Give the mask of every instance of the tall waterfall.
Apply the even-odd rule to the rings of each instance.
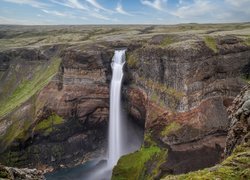
[[[122,154],[123,140],[122,126],[123,122],[122,123],[121,108],[121,89],[123,74],[123,66],[125,62],[125,51],[127,50],[116,50],[112,60],[112,65],[111,63],[113,75],[112,76],[110,92],[110,110],[109,129],[108,150],[108,168],[112,169],[116,164],[118,160]]]

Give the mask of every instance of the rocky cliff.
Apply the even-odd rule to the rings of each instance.
[[[226,142],[226,146],[224,152],[224,156],[225,160],[224,160],[219,164],[211,168],[209,168],[199,171],[177,176],[168,176],[163,179],[226,179],[250,179],[250,173],[249,169],[250,163],[250,155],[249,157],[250,149],[250,144],[249,140],[250,134],[250,108],[249,104],[250,96],[249,91],[250,93],[250,87],[248,84],[242,91],[234,100],[232,106],[228,109],[229,113],[230,126],[227,137]]]
[[[8,47],[12,44],[5,44],[0,53],[0,145],[1,149],[0,162],[6,165],[51,170],[55,168],[73,166],[94,158],[104,155],[106,147],[109,100],[109,84],[111,76],[111,69],[110,65],[114,49],[123,47],[127,47],[127,63],[125,67],[125,74],[123,92],[124,107],[131,119],[145,129],[144,144],[141,150],[121,159],[127,166],[130,158],[142,158],[144,163],[130,168],[139,169],[136,173],[148,174],[149,178],[159,178],[167,173],[174,174],[184,173],[213,165],[219,161],[225,145],[229,124],[226,108],[231,105],[234,98],[248,82],[250,68],[250,48],[246,40],[247,36],[236,30],[234,36],[224,30],[222,34],[214,34],[207,31],[207,27],[201,26],[199,32],[192,32],[181,27],[149,27],[139,27],[135,26],[126,31],[119,27],[108,29],[96,27],[95,31],[86,32],[89,36],[76,42],[64,43],[41,44],[35,41],[32,45],[26,44],[22,47]],[[124,172],[118,163],[115,174],[119,175]],[[23,43],[19,36],[15,42]],[[211,25],[211,29],[218,28]],[[38,35],[33,36],[35,40]]]
[[[163,37],[155,36],[148,43],[140,48],[128,53],[128,73],[132,71],[132,83],[127,88],[125,92],[128,103],[127,107],[134,119],[138,119],[138,122],[145,120],[144,147],[158,146],[168,151],[167,159],[158,167],[158,171],[163,173],[179,174],[211,166],[219,162],[226,142],[227,131],[229,124],[227,109],[232,103],[235,96],[240,93],[241,89],[246,83],[240,76],[247,76],[244,72],[249,72],[250,54],[249,47],[241,43],[241,40],[231,36],[219,37],[215,38],[216,46],[214,50],[207,44],[206,40],[196,39],[191,40],[184,36],[180,37],[173,37],[175,41],[165,47],[161,42],[170,37]],[[152,175],[157,175],[152,171]]]
[[[59,52],[60,47],[55,46],[42,49],[20,49],[6,52],[2,52],[2,57],[8,59],[2,80],[3,87],[6,87],[6,92],[2,89],[2,101],[8,104],[2,107],[1,150],[2,151],[1,162],[10,165],[36,167],[41,169],[46,168],[52,168],[67,165],[75,165],[91,158],[96,154],[99,156],[105,148],[105,141],[108,115],[109,99],[108,81],[105,72],[105,68],[103,64],[101,51],[84,50],[85,52],[69,48],[67,51]],[[54,70],[49,77],[47,72],[50,68]],[[30,59],[21,56],[25,52]],[[38,53],[38,57],[44,56],[44,59],[37,58],[36,53]]]

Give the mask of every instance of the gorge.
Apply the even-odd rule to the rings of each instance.
[[[41,28],[33,27],[3,26],[1,30],[0,67],[0,163],[5,166],[21,168],[36,168],[44,173],[66,171],[77,166],[83,169],[87,166],[100,166],[96,161],[103,160],[107,154],[116,155],[109,150],[108,138],[113,136],[108,134],[110,120],[109,110],[112,106],[110,93],[113,75],[111,64],[113,55],[123,57],[122,51],[117,51],[114,55],[114,49],[120,49],[126,46],[126,62],[124,66],[123,86],[121,90],[121,111],[128,120],[127,127],[131,130],[125,142],[136,141],[129,145],[130,153],[121,157],[112,172],[112,179],[177,179],[202,176],[198,173],[208,173],[215,178],[224,178],[225,173],[245,179],[249,178],[248,164],[248,156],[240,156],[249,153],[249,143],[246,139],[249,132],[249,117],[247,103],[243,106],[249,97],[248,90],[250,66],[249,23],[239,24],[205,25],[192,24],[164,26],[80,26],[47,27]],[[68,42],[68,35],[75,37],[74,41]],[[115,165],[119,155],[109,164]],[[239,122],[237,127],[230,122]],[[228,155],[230,159],[226,162],[223,161]],[[230,163],[240,168],[231,168]],[[201,171],[196,171],[211,167],[216,170],[205,169]],[[227,153],[222,157],[225,148]],[[235,158],[242,162],[238,163]]]

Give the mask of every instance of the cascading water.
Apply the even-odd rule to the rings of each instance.
[[[138,127],[134,124],[129,123],[128,118],[123,118],[121,111],[121,90],[123,74],[123,67],[125,63],[125,50],[116,50],[112,60],[112,77],[110,91],[110,112],[109,127],[108,150],[108,155],[107,164],[100,161],[91,162],[84,164],[84,169],[82,166],[69,170],[68,169],[66,173],[63,171],[51,176],[52,180],[54,176],[60,179],[67,177],[66,179],[87,180],[111,180],[112,171],[113,167],[117,164],[118,159],[123,155],[134,151],[140,148],[143,138],[143,131]],[[102,160],[105,157],[101,157]],[[50,180],[50,177],[46,177]]]
[[[122,126],[123,122],[122,123],[121,108],[121,89],[123,74],[123,66],[125,62],[125,51],[127,50],[116,50],[112,61],[113,61],[111,65],[113,74],[112,75],[111,85],[110,92],[110,114],[109,125],[108,154],[108,168],[111,169],[115,166],[118,160],[122,154],[123,140]]]

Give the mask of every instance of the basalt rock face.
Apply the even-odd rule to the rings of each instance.
[[[65,48],[64,50],[60,47],[45,47],[44,53],[46,58],[40,59],[31,52],[40,52],[42,50],[25,50],[19,49],[14,51],[2,52],[2,59],[5,63],[3,66],[5,79],[3,78],[1,83],[4,85],[9,81],[8,76],[17,73],[12,70],[20,66],[25,71],[33,71],[28,69],[33,60],[35,63],[32,68],[39,68],[40,64],[48,68],[51,66],[51,62],[47,64],[43,61],[53,62],[55,57],[61,58],[61,60],[53,77],[26,101],[23,101],[12,110],[1,117],[1,149],[0,162],[6,165],[52,170],[59,167],[72,166],[94,158],[102,156],[106,147],[106,143],[109,100],[109,79],[110,73],[106,66],[111,62],[112,53],[102,50],[87,48],[83,51],[76,48]],[[16,84],[8,86],[15,92],[18,88],[25,86],[21,83],[30,77],[32,83],[34,75],[27,73],[19,75],[20,80],[16,80]],[[19,58],[30,62],[28,63],[20,64]],[[2,91],[1,97],[7,94]],[[22,58],[20,55],[27,54]],[[10,58],[10,62],[5,60]]]
[[[209,48],[202,39],[187,40],[171,44],[165,47],[155,45],[161,43],[161,38],[157,37],[157,42],[152,40],[149,44],[128,53],[128,72],[132,72],[132,84],[126,89],[128,105],[127,107],[132,116],[140,122],[145,116],[145,140],[144,144],[149,147],[154,140],[160,147],[168,149],[168,157],[165,163],[162,164],[162,175],[165,172],[176,174],[184,173],[211,166],[219,162],[222,153],[225,146],[227,131],[229,124],[227,109],[246,83],[241,77],[249,66],[250,60],[250,49],[238,39],[233,37],[218,37],[216,40],[216,52]]]
[[[164,178],[165,180],[170,179],[231,179],[249,179],[250,177],[249,167],[250,157],[250,140],[249,142],[250,135],[249,122],[250,108],[249,104],[250,96],[250,86],[248,85],[243,88],[243,89],[239,95],[235,98],[232,104],[228,109],[230,124],[226,141],[226,146],[224,150],[224,156],[222,162],[210,168],[206,168],[206,169],[185,174],[181,175],[169,175]],[[203,154],[205,154],[206,150],[205,148]]]
[[[245,142],[249,142],[250,122],[250,87],[249,85],[244,88],[244,89],[235,99],[233,102],[232,106],[227,110],[230,114],[229,118],[230,120],[230,126],[227,137],[226,145],[224,153],[225,157],[226,157],[232,154],[233,150],[239,145],[244,143]]]
[[[107,126],[109,102],[109,85],[111,77],[111,59],[115,48],[127,47],[127,64],[125,70],[123,93],[124,104],[129,116],[137,123],[145,128],[144,147],[149,147],[154,143],[161,148],[168,151],[168,158],[159,166],[160,172],[157,177],[167,172],[176,174],[190,171],[213,165],[219,161],[220,155],[224,147],[227,130],[229,124],[226,109],[241,89],[246,83],[240,78],[242,74],[248,74],[250,59],[250,48],[234,37],[217,37],[217,51],[215,52],[206,45],[202,38],[185,36],[171,37],[177,42],[167,45],[163,42],[168,36],[160,35],[146,40],[134,42],[104,42],[80,45],[56,45],[30,49],[20,49],[4,51],[0,53],[0,94],[0,102],[6,102],[6,97],[11,96],[10,100],[14,100],[19,103],[7,107],[0,112],[0,144],[1,148],[0,161],[6,165],[44,169],[72,166],[103,155],[106,147]],[[18,95],[23,92],[28,92],[20,100],[10,94]],[[40,89],[26,91],[30,84]],[[47,77],[44,72],[48,68],[51,76]],[[24,84],[28,80],[33,83]],[[39,79],[36,74],[44,78]]]

